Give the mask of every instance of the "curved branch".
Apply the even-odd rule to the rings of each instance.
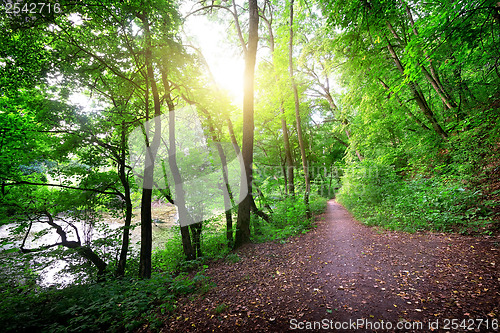
[[[229,7],[224,6],[220,5],[215,5],[215,4],[207,6],[204,6],[193,11],[187,14],[184,18],[185,19],[194,14],[201,11],[208,9],[217,8],[226,10],[230,12],[234,19],[237,32],[240,42],[245,54],[247,53],[247,49],[245,40],[244,40],[240,25],[235,3],[233,0],[233,7],[234,11]]]
[[[90,247],[86,246],[82,246],[79,236],[77,241],[68,241],[66,232],[64,230],[61,226],[54,222],[52,215],[47,211],[42,212],[49,219],[45,223],[49,224],[53,228],[54,228],[61,238],[61,242],[30,249],[24,249],[24,243],[20,250],[23,253],[39,252],[54,247],[61,245],[70,249],[74,249],[83,257],[91,261],[95,265],[98,270],[98,275],[101,276],[104,274],[107,265]]]
[[[16,181],[18,182],[6,183],[2,186],[24,185],[46,186],[57,187],[71,189],[83,191],[87,191],[104,194],[113,195],[120,195],[120,192],[108,192],[104,190],[93,189],[87,188],[81,188],[70,186],[58,184],[38,183],[37,182],[21,181]]]

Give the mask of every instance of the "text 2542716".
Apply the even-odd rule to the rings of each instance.
[[[12,3],[8,2],[4,4],[5,8],[5,12],[8,14],[19,15],[19,14],[54,13],[61,13],[61,8],[59,3],[32,2],[28,3],[16,2]]]

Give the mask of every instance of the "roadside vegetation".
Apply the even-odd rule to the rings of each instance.
[[[282,245],[314,228],[315,217],[324,211],[327,201],[334,198],[366,225],[407,232],[432,231],[494,238],[500,232],[500,4],[494,1],[320,0],[177,1],[173,0],[82,1],[58,0],[56,6],[11,2],[0,5],[0,247],[0,329],[9,332],[82,332],[155,330],[162,326],[160,316],[176,313],[178,298],[206,292],[214,285],[205,271],[213,261],[239,262],[238,249],[252,242]],[[245,77],[238,78],[231,61],[238,63]],[[198,19],[204,24],[202,34],[193,33]],[[221,304],[217,312],[232,311]],[[223,86],[221,76],[230,81]]]

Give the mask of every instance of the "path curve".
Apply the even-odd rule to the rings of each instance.
[[[237,253],[241,259],[237,264],[221,261],[211,264],[206,273],[217,286],[199,297],[180,300],[178,310],[173,317],[165,318],[164,332],[284,332],[312,328],[306,331],[393,332],[429,332],[464,331],[495,332],[491,325],[498,321],[500,298],[500,275],[498,271],[500,248],[500,239],[496,237],[474,237],[426,232],[411,234],[370,228],[359,223],[339,204],[331,199],[324,214],[317,217],[316,226],[313,230],[284,244],[274,242],[247,245]],[[454,324],[449,319],[457,319],[466,325],[453,330],[443,327]]]

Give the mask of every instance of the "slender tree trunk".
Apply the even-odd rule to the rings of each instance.
[[[398,95],[394,96],[402,108],[404,108],[407,114],[420,126],[424,129],[426,130],[430,130],[430,128],[425,125],[420,119],[415,116],[407,106],[403,104]],[[383,81],[380,78],[378,79],[382,86],[388,91],[390,91],[390,87]]]
[[[126,123],[122,122],[121,145],[121,156],[119,170],[119,177],[123,187],[124,187],[125,215],[125,221],[123,233],[123,236],[120,253],[119,260],[116,268],[115,275],[119,276],[123,276],[125,272],[126,263],[130,240],[130,229],[132,217],[132,206],[130,186],[129,182],[127,178],[125,160],[125,151],[126,139],[125,124]]]
[[[286,172],[284,176],[285,178],[285,186],[287,195],[295,196],[294,175],[294,163],[291,151],[289,136],[285,113],[285,109],[283,105],[283,99],[280,92],[280,100],[281,121],[283,136],[283,140],[285,152]],[[268,29],[269,37],[269,42],[271,54],[273,62],[273,70],[274,68],[274,54],[275,50],[274,39],[274,34],[272,28],[271,22],[265,18],[264,21]],[[275,80],[278,87],[279,85],[279,81],[275,71]]]
[[[286,160],[285,162],[282,158],[281,163],[282,171],[284,182],[284,187],[286,197],[288,194],[289,196],[288,186],[287,173],[287,169]]]
[[[281,106],[281,111],[282,115],[281,122],[283,135],[283,139],[285,152],[286,171],[287,193],[292,196],[296,195],[295,194],[294,177],[294,164],[292,155],[291,150],[290,143],[286,121],[285,116],[285,112],[283,106]]]
[[[216,143],[219,156],[221,161],[223,181],[224,182],[222,190],[223,190],[224,201],[226,222],[226,236],[228,243],[228,247],[232,247],[234,243],[233,231],[232,208],[235,204],[233,194],[229,182],[228,176],[227,161],[226,156],[224,152],[220,143]]]
[[[228,129],[230,136],[231,142],[235,151],[236,155],[240,155],[241,151],[235,136],[234,131],[233,125],[229,117],[226,114],[226,120]]]
[[[224,184],[221,188],[223,192],[224,200],[226,223],[226,236],[228,243],[228,247],[232,247],[234,243],[233,230],[232,212],[232,208],[235,204],[233,194],[229,182],[227,163],[226,155],[223,148],[216,135],[214,126],[212,118],[210,114],[207,110],[203,109],[202,110],[207,119],[209,130],[212,136],[212,140],[214,143],[217,149],[222,169],[221,170]],[[234,138],[233,146],[235,145],[236,139]],[[235,152],[239,153],[239,147]],[[232,134],[234,135],[234,131]],[[231,125],[232,128],[232,122]]]
[[[190,235],[189,228],[194,222],[192,217],[189,213],[186,206],[185,195],[182,178],[178,167],[177,160],[175,140],[176,135],[175,120],[175,107],[171,97],[171,93],[170,84],[168,80],[166,69],[161,69],[162,75],[162,79],[165,91],[165,98],[169,112],[169,120],[168,124],[169,128],[169,153],[168,162],[173,177],[175,189],[175,197],[174,201],[178,209],[179,215],[180,227],[183,250],[187,260],[191,260],[195,259],[196,254],[193,248]],[[199,232],[201,235],[201,230]]]
[[[254,199],[252,195],[251,200],[251,208],[253,212],[264,220],[269,223],[271,223],[271,219],[270,216],[265,213],[257,207]]]
[[[98,271],[98,278],[99,280],[103,280],[103,278],[107,265],[90,247],[86,246],[81,246],[77,248],[76,248],[78,253],[83,257],[89,260],[90,261],[97,267]]]
[[[151,278],[151,272],[152,236],[152,222],[151,207],[153,180],[155,161],[161,137],[161,115],[160,100],[155,79],[152,58],[152,45],[148,19],[144,14],[141,17],[144,27],[146,42],[145,58],[147,74],[147,80],[150,85],[153,97],[155,126],[153,140],[149,143],[149,137],[146,137],[146,149],[145,164],[141,205],[141,247],[140,252],[139,275],[142,278]],[[149,121],[148,106],[146,106],[146,121]],[[149,134],[149,128],[147,128],[146,133]],[[148,122],[145,126],[149,127]]]
[[[304,172],[306,189],[304,196],[304,201],[305,199],[307,217],[310,218],[311,216],[310,208],[309,204],[310,186],[309,172],[307,162],[306,152],[305,145],[303,138],[302,128],[301,123],[298,93],[297,86],[294,79],[293,58],[293,5],[295,1],[291,0],[290,5],[290,23],[289,56],[289,70],[291,83],[294,96],[295,110],[296,122],[299,145],[301,154],[302,164]]]
[[[429,81],[436,92],[446,106],[447,108],[451,109],[456,107],[456,105],[454,101],[452,101],[450,97],[449,97],[445,91],[444,94],[442,88],[439,87],[439,85],[435,79],[427,70],[422,64],[421,66],[422,72],[428,81]]]
[[[425,67],[421,64],[421,68],[426,78],[431,84],[446,106],[450,109],[457,107],[451,96],[445,89],[441,82],[437,71],[435,68],[432,60],[425,49],[424,51],[424,57],[429,61],[430,75]],[[402,0],[400,0],[401,5],[404,6],[410,22],[414,35],[417,36],[419,35],[414,22],[412,14],[410,8],[407,4],[404,4]]]
[[[226,237],[228,242],[228,246],[232,247],[234,242],[233,233],[232,208],[235,204],[233,194],[229,182],[228,176],[227,161],[226,156],[223,149],[221,144],[218,141],[216,144],[219,156],[221,161],[223,181],[224,183],[222,187],[224,199],[225,212],[226,220]]]
[[[226,236],[228,243],[228,247],[232,248],[234,243],[233,230],[232,208],[235,204],[233,194],[229,184],[227,165],[227,159],[221,144],[217,141],[215,130],[212,119],[209,112],[206,109],[200,108],[206,116],[209,123],[209,129],[212,135],[212,139],[215,144],[216,145],[221,162],[223,179],[225,185],[223,189],[225,211],[226,223]],[[229,130],[232,143],[237,156],[240,152],[234,133],[232,123],[228,115],[226,113],[225,116]],[[217,86],[217,85],[209,66],[201,51],[197,48],[193,47],[198,54],[202,62],[205,66],[214,85]],[[189,101],[186,99],[190,104],[197,104],[193,101]]]
[[[327,101],[329,104],[331,109],[337,111],[339,111],[338,107],[334,101],[332,96],[331,95],[328,83],[326,86],[318,80],[317,81],[317,82],[321,87],[323,89],[324,93],[321,94]],[[349,141],[350,141],[350,132],[348,128],[349,124],[349,122],[345,118],[341,120],[342,124],[346,127],[344,131]],[[358,149],[355,149],[356,156],[358,157],[359,161],[363,161],[363,157],[361,154]],[[346,145],[343,141],[338,138],[334,138],[336,139],[347,147],[350,145]],[[335,113],[334,116],[335,118]]]
[[[414,97],[417,104],[426,118],[428,119],[432,126],[434,130],[438,135],[444,139],[447,139],[448,135],[442,128],[439,124],[432,111],[429,107],[424,97],[419,88],[417,83],[410,81],[408,85]],[[387,47],[389,52],[402,76],[405,77],[404,69],[400,61],[389,40],[386,37]]]
[[[194,256],[195,258],[200,257],[202,256],[201,245],[201,240],[202,226],[203,226],[202,222],[199,222],[189,225],[193,240],[193,248]]]
[[[67,233],[61,226],[54,222],[53,216],[48,211],[42,212],[49,220],[45,222],[55,229],[61,240],[60,242],[55,244],[43,246],[39,248],[33,249],[28,249],[24,248],[25,241],[28,236],[27,233],[23,241],[20,249],[22,253],[29,253],[42,251],[55,246],[60,245],[77,251],[77,253],[94,264],[98,270],[98,280],[102,280],[107,266],[106,262],[103,261],[101,257],[93,251],[90,247],[82,245],[80,239],[78,231],[75,226],[74,228],[77,236],[77,241],[71,241],[67,239]]]
[[[239,197],[244,199],[239,202],[236,236],[235,241],[235,248],[239,247],[244,244],[250,242],[250,216],[252,193],[252,183],[253,179],[252,175],[253,153],[254,127],[254,79],[256,56],[258,41],[258,29],[259,17],[257,0],[249,0],[249,28],[248,47],[245,53],[244,97],[243,100],[243,138],[242,143],[243,165],[241,177],[243,185],[246,181],[246,189],[242,185]]]

